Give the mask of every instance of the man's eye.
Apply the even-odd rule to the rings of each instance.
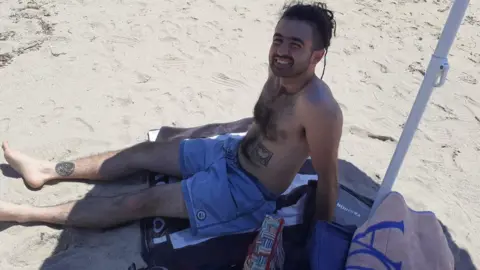
[[[293,48],[297,49],[301,48],[301,45],[296,43],[292,43],[291,46]]]
[[[273,43],[277,44],[281,44],[282,42],[282,40],[278,38],[277,38],[273,40]]]

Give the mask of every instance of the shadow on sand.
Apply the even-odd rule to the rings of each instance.
[[[140,255],[140,229],[137,222],[107,230],[89,230],[70,228],[64,228],[59,237],[57,246],[51,256],[44,261],[41,270],[88,269],[127,269],[133,261],[139,266],[143,265]],[[339,160],[339,177],[342,184],[369,198],[373,199],[379,184],[347,160]],[[125,180],[112,183],[96,184],[86,197],[109,196],[147,187],[146,180],[142,173]],[[476,269],[468,252],[457,245],[449,232],[448,228],[440,221],[442,227],[455,259],[456,270],[467,270]],[[5,164],[1,164],[0,168],[5,175],[11,177],[19,177]],[[0,224],[0,232],[17,224],[9,223]],[[28,227],[38,225],[31,223]]]

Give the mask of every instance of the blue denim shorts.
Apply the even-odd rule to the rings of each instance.
[[[216,236],[240,232],[258,228],[267,214],[272,214],[276,206],[276,196],[265,188],[257,179],[242,168],[239,163],[237,157],[239,143],[243,137],[230,135],[213,138],[190,139],[184,140],[180,145],[180,165],[183,176],[182,187],[183,194],[190,221],[192,234],[202,236]]]

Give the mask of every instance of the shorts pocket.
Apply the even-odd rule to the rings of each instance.
[[[236,213],[236,217],[243,216],[257,210],[260,207],[265,203],[265,201],[261,194],[253,183],[250,185],[240,185],[237,183],[231,183],[235,181],[239,182],[243,180],[233,178],[229,178],[228,182],[229,186],[229,193],[228,193],[233,205],[235,206]]]

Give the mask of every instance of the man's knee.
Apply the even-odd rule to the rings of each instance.
[[[139,218],[149,217],[151,216],[155,216],[156,211],[155,206],[152,202],[152,198],[148,198],[148,194],[145,190],[137,193],[129,194],[117,197],[116,202],[124,211],[128,213],[133,214]]]
[[[152,187],[141,191],[137,193],[127,195],[119,197],[117,202],[121,205],[120,207],[129,213],[134,213],[139,218],[158,216],[163,216],[184,218],[188,217],[186,208],[182,192],[181,183],[175,183],[171,184],[166,184]]]
[[[143,169],[155,172],[177,176],[181,176],[179,160],[180,152],[179,154],[180,146],[180,142],[148,142],[143,142],[134,146],[135,150],[130,161],[132,167]]]

